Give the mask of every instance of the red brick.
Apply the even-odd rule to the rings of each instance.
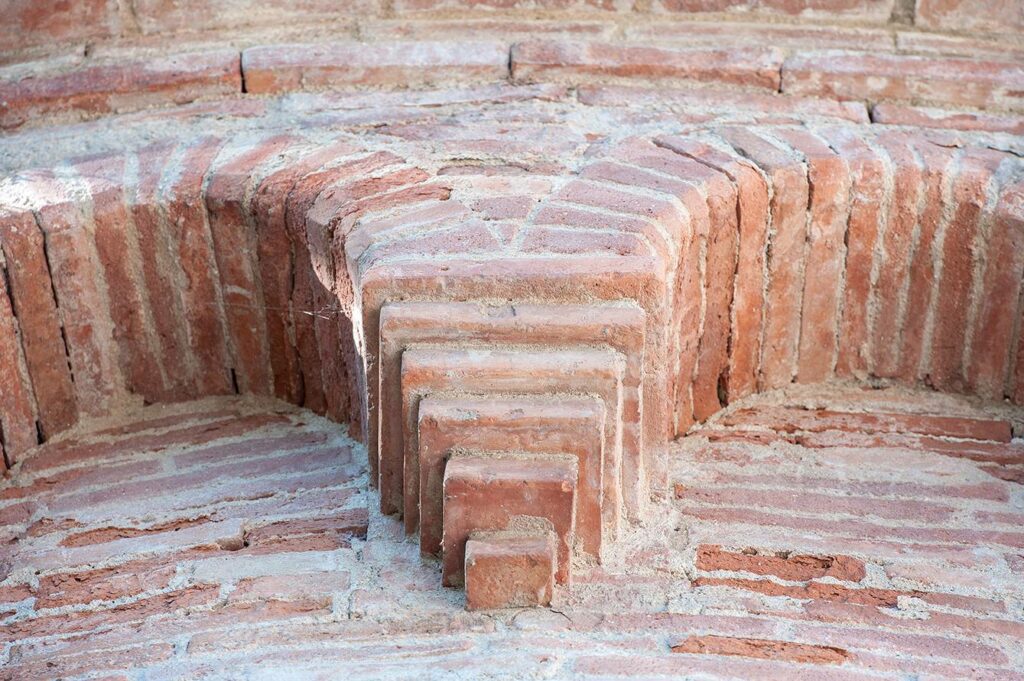
[[[696,565],[698,569],[706,571],[733,571],[746,572],[761,575],[772,575],[788,581],[806,581],[817,578],[830,577],[844,581],[860,582],[867,575],[863,561],[849,556],[820,556],[799,554],[784,552],[772,553],[749,549],[742,551],[729,551],[714,545],[699,545],[697,553]]]
[[[2,251],[0,251],[0,383],[6,387],[0,394],[0,431],[2,435],[0,449],[6,465],[10,466],[20,459],[22,454],[37,444],[36,415],[35,401],[24,354],[21,333],[18,320],[15,316],[7,286],[8,277]]]
[[[674,81],[711,82],[777,91],[779,87],[779,71],[782,61],[782,53],[774,49],[742,48],[727,50],[697,49],[673,49],[594,42],[586,43],[555,41],[521,42],[512,47],[512,78],[521,81],[577,81],[603,77],[637,78]]]
[[[985,33],[998,33],[1019,34],[1024,28],[1024,18],[1021,14],[1019,5],[1011,0],[1000,0],[993,2],[974,0],[921,0],[916,4],[915,24],[927,29]]]
[[[772,196],[770,204],[772,225],[768,251],[766,300],[761,373],[762,389],[773,389],[791,382],[797,369],[803,286],[803,267],[807,234],[807,208],[809,204],[809,188],[806,170],[800,161],[750,131],[736,128],[723,129],[722,135],[727,142],[762,168],[771,184]]]
[[[50,615],[23,620],[7,625],[0,632],[0,640],[12,642],[27,638],[89,631],[119,623],[140,622],[152,617],[165,615],[169,612],[210,604],[217,599],[219,590],[218,585],[198,585],[133,601],[113,608],[97,611],[82,611]]]
[[[538,521],[555,533],[557,564],[555,570],[555,581],[560,584],[569,583],[571,548],[573,543],[575,482],[577,475],[574,462],[547,458],[514,459],[467,456],[452,459],[446,468],[444,486],[443,582],[447,587],[463,584],[467,541],[477,532],[532,529]]]
[[[222,145],[222,141],[207,137],[185,151],[177,173],[161,199],[166,202],[169,234],[176,250],[189,343],[195,366],[194,383],[199,395],[226,394],[231,393],[230,364],[226,343],[224,314],[211,235],[202,195],[209,170]]]
[[[924,170],[925,193],[922,210],[917,223],[919,230],[914,260],[911,266],[906,306],[907,315],[904,321],[902,348],[900,356],[900,377],[904,380],[918,380],[927,373],[924,351],[932,302],[937,294],[936,265],[933,256],[945,204],[944,189],[955,167],[953,150],[930,144],[917,145]]]
[[[404,497],[418,499],[420,486],[417,427],[418,408],[422,398],[434,392],[451,391],[475,394],[595,394],[603,401],[605,413],[604,448],[604,494],[603,509],[604,527],[613,537],[617,533],[622,502],[621,469],[623,453],[624,409],[623,381],[625,368],[621,354],[607,349],[573,349],[542,347],[537,350],[457,349],[410,349],[403,352],[401,374],[404,454]],[[572,452],[554,452],[571,456]]]
[[[870,303],[872,292],[872,274],[877,244],[879,239],[883,220],[882,211],[887,168],[882,158],[855,131],[837,127],[830,127],[821,133],[844,159],[850,170],[850,208],[847,230],[846,265],[841,303],[842,315],[838,328],[839,339],[836,368],[836,374],[845,377],[854,376],[863,378],[867,376],[870,357]]]
[[[490,537],[468,540],[465,550],[465,576],[467,609],[472,610],[538,606],[548,606],[551,601],[556,568],[556,538],[549,533],[541,536],[507,537]]]
[[[825,380],[833,374],[838,348],[838,321],[840,298],[844,277],[846,230],[849,215],[851,179],[848,166],[844,159],[819,138],[805,131],[780,129],[777,135],[805,158],[808,176],[809,206],[808,244],[806,255],[797,380],[808,384]]]
[[[889,0],[827,0],[823,2],[816,2],[812,0],[768,0],[764,2],[756,2],[748,0],[661,0],[660,4],[664,11],[679,12],[751,12],[775,15],[803,16],[819,16],[834,19],[848,17],[864,21],[887,22],[892,12],[893,3]]]
[[[819,409],[807,409],[796,407],[768,407],[756,409],[751,408],[738,410],[724,416],[720,422],[724,425],[762,425],[781,432],[820,432],[832,429],[865,433],[909,433],[1001,442],[1011,442],[1011,428],[1008,422],[999,420],[941,416],[922,414],[904,414],[877,412],[847,412]]]
[[[931,358],[928,382],[941,390],[965,390],[964,356],[975,297],[974,287],[976,262],[980,259],[977,240],[990,207],[986,205],[989,187],[1003,155],[969,152],[960,157],[960,164],[953,182],[951,199],[955,208],[940,232],[938,243],[941,271],[936,292],[937,298],[930,347]]]
[[[103,650],[90,650],[77,654],[64,654],[47,659],[28,662],[18,662],[4,667],[5,678],[45,678],[53,675],[56,669],[60,674],[69,676],[87,674],[103,681],[125,681],[130,676],[112,673],[122,671],[126,672],[150,665],[158,665],[172,658],[175,653],[174,644],[166,642],[147,642],[137,645],[132,645]]]
[[[141,109],[153,105],[184,104],[203,97],[223,96],[241,91],[239,56],[233,49],[213,52],[182,54],[137,61],[118,62],[107,65],[90,66],[64,73],[41,73],[32,78],[8,79],[0,83],[0,98],[7,104],[0,113],[0,127],[11,128],[42,116],[59,115],[64,118],[80,118],[121,111]]]
[[[990,229],[987,236],[985,266],[977,301],[978,309],[968,340],[970,351],[965,373],[971,392],[993,400],[1002,399],[1004,392],[1004,380],[1008,373],[1012,351],[1014,317],[1009,312],[1018,304],[1024,263],[1024,186],[1019,183],[1001,186]]]
[[[95,601],[110,601],[138,596],[144,592],[162,590],[166,588],[176,573],[176,564],[164,562],[162,558],[129,561],[109,568],[101,568],[76,572],[64,572],[49,574],[39,578],[35,605],[36,609],[56,608],[76,604],[85,604]]]
[[[43,235],[31,212],[4,216],[0,223],[0,245],[4,251],[10,299],[21,330],[23,349],[37,404],[41,431],[44,438],[49,438],[74,424],[78,418],[77,404],[67,358],[67,350],[62,340],[61,327],[47,263]]]
[[[125,161],[122,155],[110,155],[75,166],[75,172],[89,188],[96,254],[102,267],[102,279],[106,282],[113,333],[119,352],[120,364],[129,392],[140,395],[148,402],[157,402],[167,395],[151,308],[151,303],[142,274],[143,267],[138,239],[128,210],[125,183]]]
[[[508,53],[506,45],[496,42],[463,43],[439,42],[385,43],[352,43],[268,46],[251,48],[243,51],[242,62],[246,91],[252,93],[282,92],[291,90],[363,86],[432,85],[472,81],[501,81],[508,76]]]
[[[768,227],[768,190],[764,180],[748,161],[726,153],[701,141],[677,137],[659,139],[657,143],[685,155],[696,159],[727,174],[736,185],[738,207],[738,249],[735,273],[736,277],[732,309],[730,345],[730,363],[726,388],[729,401],[740,398],[756,392],[763,320],[766,243]]]
[[[897,31],[896,36],[896,44],[899,51],[920,54],[935,54],[979,58],[1004,60],[1013,59],[1018,60],[1024,56],[1024,47],[1019,46],[1012,35],[993,37],[949,34],[920,31]]]
[[[124,184],[129,188],[129,202],[131,221],[134,226],[140,254],[142,275],[151,306],[158,359],[161,365],[160,373],[166,381],[164,398],[180,400],[196,396],[193,380],[194,362],[188,350],[187,328],[177,272],[177,257],[167,246],[170,239],[165,217],[160,210],[162,199],[159,194],[165,173],[169,175],[173,168],[171,161],[173,147],[169,145],[154,145],[128,157]]]
[[[753,639],[705,635],[703,636],[691,636],[671,646],[671,652],[676,653],[705,654],[744,657],[761,659],[780,660],[804,664],[842,664],[853,656],[843,648],[804,644],[775,640]]]
[[[224,303],[226,325],[239,389],[243,392],[272,395],[272,379],[265,317],[262,313],[265,304],[258,274],[256,236],[248,203],[258,179],[259,167],[286,149],[293,139],[286,136],[277,136],[261,141],[228,163],[212,170],[204,193],[213,247]]]
[[[602,305],[519,305],[500,307],[482,307],[473,303],[424,303],[388,304],[381,313],[379,327],[378,377],[372,367],[368,376],[370,423],[380,423],[379,455],[383,471],[385,461],[397,462],[403,454],[402,423],[381,418],[379,414],[398,414],[402,402],[401,387],[402,353],[411,343],[442,343],[454,341],[481,341],[513,345],[535,345],[576,343],[608,345],[621,353],[626,360],[623,401],[623,456],[623,477],[625,501],[633,508],[646,493],[646,473],[649,460],[640,460],[643,439],[655,427],[663,397],[659,398],[644,380],[645,314],[637,307]],[[387,493],[382,483],[382,504]],[[393,502],[397,511],[399,496]]]
[[[810,116],[838,119],[865,123],[869,121],[867,108],[860,102],[786,96],[753,92],[738,92],[721,89],[672,88],[668,87],[653,88],[636,85],[583,85],[578,88],[578,98],[581,103],[592,106],[640,108],[646,110],[661,110],[701,112],[718,112],[722,110],[750,112],[771,118],[784,118],[788,116],[799,118]],[[670,30],[676,30],[673,25],[669,25]],[[767,27],[759,26],[759,31]]]
[[[913,239],[923,192],[922,171],[911,141],[901,135],[881,135],[876,142],[887,156],[892,170],[892,186],[888,209],[889,215],[879,240],[880,257],[876,256],[876,274],[873,330],[871,344],[871,365],[874,374],[883,377],[899,376],[900,354],[900,338],[905,312],[904,308],[910,269],[914,255]]]
[[[749,505],[755,508],[766,508],[816,514],[840,514],[860,517],[867,516],[896,520],[911,518],[918,522],[926,522],[938,524],[948,521],[955,513],[952,507],[931,501],[895,500],[851,496],[837,497],[826,494],[804,493],[794,494],[788,491],[740,488],[697,489],[682,485],[677,485],[675,498],[703,504],[738,507],[742,505]]]
[[[842,99],[891,100],[907,100],[983,108],[993,107],[1020,111],[1024,106],[1020,93],[1024,84],[1024,68],[1012,62],[923,57],[904,55],[870,55],[851,53],[808,52],[795,55],[787,59],[783,66],[782,91],[790,94],[835,97]]]
[[[300,600],[311,597],[329,597],[335,593],[348,593],[350,586],[350,575],[346,572],[313,572],[294,574],[277,574],[265,576],[243,578],[236,583],[229,596],[229,601],[258,600],[262,601],[283,600]]]
[[[43,206],[39,211],[39,223],[45,237],[46,258],[50,268],[53,287],[60,315],[80,411],[93,416],[106,414],[124,398],[124,381],[113,337],[113,321],[110,316],[109,294],[97,254],[88,207],[69,200]]]
[[[576,533],[583,550],[598,558],[601,554],[602,524],[603,456],[605,425],[605,405],[595,398],[490,398],[474,397],[452,398],[429,396],[421,400],[418,417],[419,475],[419,495],[414,501],[406,497],[405,512],[406,528],[414,530],[418,507],[421,553],[436,554],[441,549],[442,511],[442,490],[445,462],[453,450],[486,451],[509,450],[540,454],[562,453],[576,456],[579,476],[577,482]]]
[[[893,36],[885,29],[802,23],[776,23],[765,21],[737,21],[730,17],[727,21],[654,20],[625,25],[625,34],[628,40],[654,42],[658,44],[680,45],[762,47],[766,44],[785,49],[825,49],[888,52],[896,48]],[[859,3],[851,2],[810,3],[802,0],[796,2],[781,0],[755,3],[744,0],[677,1],[670,0],[662,6],[689,7],[686,12],[712,11],[715,3],[740,9],[769,12],[787,9],[800,13],[820,8],[835,16],[844,7],[855,11]],[[890,0],[860,3],[861,8],[877,7],[880,17],[887,22],[889,17]]]
[[[371,18],[377,9],[377,4],[371,0],[352,0],[345,5],[345,14],[339,13],[337,4],[329,0],[305,0],[300,4],[279,0],[235,0],[229,3],[209,3],[202,0],[136,0],[132,8],[132,14],[143,33],[156,35],[215,29],[230,30],[242,27],[268,26],[277,27],[328,22],[336,25],[340,20],[344,23],[350,17]]]
[[[888,103],[879,103],[872,108],[872,121],[877,124],[885,124],[932,128],[943,128],[974,131],[1003,132],[1018,135],[1024,134],[1024,117],[978,111],[973,112],[951,111],[926,107],[906,106]]]
[[[5,6],[6,20],[0,28],[0,45],[3,45],[2,52],[40,45],[50,45],[113,36],[119,29],[117,5],[109,0],[84,0],[70,4],[61,0],[13,0]]]
[[[698,161],[665,148],[654,146],[635,147],[623,145],[613,153],[633,164],[676,177],[686,183],[673,189],[684,205],[688,205],[688,190],[692,187],[699,191],[706,205],[707,237],[703,281],[704,314],[700,324],[701,332],[693,376],[693,418],[702,422],[722,407],[720,396],[728,384],[729,345],[732,318],[731,314],[736,266],[738,221],[737,212],[737,190],[732,179],[726,174]],[[646,176],[635,179],[643,185],[650,187],[650,180]],[[691,212],[691,220],[704,221],[704,210],[697,217]]]

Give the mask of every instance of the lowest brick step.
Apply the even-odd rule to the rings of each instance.
[[[447,586],[463,585],[467,543],[474,532],[511,531],[535,533],[539,531],[553,531],[557,538],[555,579],[558,584],[569,584],[575,523],[576,463],[570,456],[564,458],[494,454],[490,456],[469,456],[453,458],[447,465],[444,482],[444,518],[442,583]]]

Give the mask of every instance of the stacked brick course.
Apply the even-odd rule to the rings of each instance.
[[[23,30],[4,52],[0,81],[0,168],[0,448],[7,468],[31,473],[52,439],[144,405],[237,395],[279,399],[341,423],[368,448],[368,479],[383,513],[399,516],[424,557],[441,559],[441,582],[466,586],[470,608],[547,604],[581,575],[599,570],[672,493],[682,502],[739,504],[727,491],[673,487],[672,441],[694,432],[721,437],[708,422],[737,401],[798,384],[901,384],[1024,406],[1024,148],[1020,140],[1024,71],[1012,21],[999,28],[964,4],[918,3],[912,29],[899,3],[592,2],[364,2],[342,18],[328,4],[135,2],[87,3],[73,10],[18,9]],[[998,443],[985,471],[1008,482],[1019,478],[1010,421],[758,408],[727,413],[720,424],[804,447],[890,444],[897,437]],[[708,634],[673,644],[677,652],[844,664],[845,648]],[[818,583],[818,575],[763,587],[762,594],[834,600],[864,578]],[[909,502],[889,512],[943,521],[949,513]],[[971,36],[946,33],[965,11],[975,17]],[[747,577],[710,576],[700,586],[749,586]],[[884,601],[892,594],[865,584],[855,598]],[[714,544],[704,561],[744,560]],[[233,26],[227,47],[213,40],[224,25]],[[4,507],[23,521],[39,509]],[[776,495],[754,495],[769,505],[785,506]]]

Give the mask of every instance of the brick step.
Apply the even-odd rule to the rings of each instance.
[[[518,535],[474,533],[466,544],[464,569],[467,604],[469,610],[491,609],[550,605],[554,586],[556,563],[556,537],[550,532]]]
[[[507,449],[540,454],[567,453],[577,458],[578,466],[576,513],[580,548],[586,553],[599,558],[602,540],[602,492],[605,424],[605,406],[597,397],[523,395],[507,397],[430,395],[420,401],[418,429],[419,453],[419,528],[421,552],[427,556],[440,553],[442,533],[442,488],[446,461],[453,451],[465,450],[476,451]],[[406,513],[407,531],[416,531],[409,524],[412,515]]]
[[[446,466],[444,482],[444,525],[442,547],[442,581],[445,586],[463,585],[467,542],[474,532],[501,531],[535,532],[539,529],[553,531],[557,536],[555,582],[567,585],[570,581],[571,549],[574,539],[577,468],[575,460],[571,456],[557,457],[494,452],[453,458]]]
[[[602,345],[618,351],[624,357],[622,434],[624,495],[628,509],[638,508],[647,497],[647,476],[641,455],[645,433],[656,433],[664,418],[665,397],[651,377],[644,374],[646,313],[633,303],[488,305],[482,303],[440,302],[392,302],[381,307],[379,323],[367,326],[379,330],[379,342],[368,336],[368,346],[379,350],[378,361],[368,364],[369,451],[379,453],[376,458],[371,455],[371,479],[379,481],[383,512],[397,512],[401,509],[402,486],[391,472],[400,469],[404,454],[402,421],[384,416],[400,413],[402,404],[401,384],[403,352],[415,344],[476,343],[505,346]]]
[[[405,351],[402,360],[402,416],[404,424],[404,468],[392,473],[403,478],[407,513],[418,515],[417,503],[420,488],[419,451],[417,426],[420,400],[434,393],[467,393],[496,395],[568,393],[597,396],[605,409],[603,505],[604,526],[609,539],[618,535],[621,514],[620,468],[622,457],[622,386],[625,367],[622,355],[616,351],[598,348],[496,349],[471,348],[416,348]],[[409,527],[416,528],[416,522],[410,522]]]

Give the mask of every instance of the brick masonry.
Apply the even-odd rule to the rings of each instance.
[[[660,554],[693,589],[735,590],[742,599],[812,601],[809,629],[835,609],[939,606],[935,620],[1009,592],[1002,583],[975,590],[905,582],[870,550],[821,548],[839,526],[889,542],[1010,546],[1000,570],[1017,570],[1012,510],[955,505],[942,495],[1013,505],[1012,486],[1022,481],[1018,451],[1024,383],[1020,58],[1014,39],[978,8],[879,2],[780,3],[590,2],[364,2],[347,18],[324,6],[134,2],[15,9],[26,30],[0,50],[0,309],[0,451],[13,482],[0,506],[10,557],[0,556],[0,589],[10,589],[4,660],[22,660],[24,641],[46,640],[65,616],[88,630],[222,602],[261,614],[295,606],[373,622],[387,602],[352,593],[345,610],[333,595],[351,588],[352,574],[253,572],[231,582],[183,580],[180,557],[227,551],[340,551],[391,525],[377,511],[400,516],[405,535],[419,538],[425,582],[467,585],[468,602],[449,592],[444,603],[492,608],[574,601],[594,580],[612,590],[627,550],[652,566],[651,526],[666,537],[704,520],[714,526],[694,547]],[[648,661],[650,674],[675,674],[687,659],[712,676],[723,658],[763,676],[807,664],[898,673],[861,649],[892,636],[874,619],[872,635],[793,637],[791,626],[707,629],[656,644],[669,658]],[[706,451],[687,458],[705,439],[716,455],[775,457],[789,447],[887,471],[876,452],[901,451],[971,461],[952,485],[880,487],[857,473],[851,490],[839,491],[800,471],[718,472]],[[344,509],[336,515],[258,509],[239,516],[229,510],[305,490],[336,459],[345,461]],[[954,650],[992,677],[1017,667],[1014,655],[972,640]],[[805,532],[800,547],[728,539],[736,524]],[[108,510],[131,499],[168,496],[158,516],[114,522]],[[891,644],[932,660],[936,676],[962,676],[921,636]],[[152,423],[146,405],[212,399],[208,417],[185,407]],[[134,641],[139,659],[178,660],[178,647]],[[578,675],[619,673],[613,660],[596,657],[570,665]],[[655,585],[632,605],[672,602],[673,586],[648,575]],[[373,566],[364,586],[420,573]],[[738,21],[740,11],[773,17],[767,27]],[[795,384],[832,389],[797,402]],[[344,448],[329,425],[319,415],[347,428]],[[367,446],[366,478],[351,465]],[[844,397],[854,384],[885,391]],[[274,468],[302,451],[283,478]],[[967,397],[928,398],[921,388]],[[65,532],[58,546],[35,538]],[[251,496],[234,497],[233,475]]]

